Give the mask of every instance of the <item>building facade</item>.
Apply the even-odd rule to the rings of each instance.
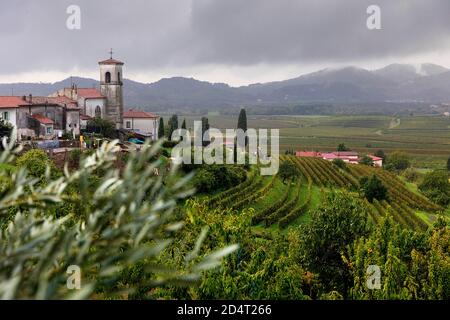
[[[20,96],[0,96],[0,118],[17,128],[18,134],[18,139],[40,138],[49,139],[60,137],[65,133],[78,134],[87,127],[87,122],[93,119],[98,118],[109,120],[115,123],[117,129],[125,129],[153,140],[158,139],[159,117],[151,113],[140,111],[129,110],[124,114],[123,83],[123,67],[124,63],[113,58],[111,53],[110,59],[99,61],[100,81],[100,88],[79,88],[75,83],[68,88],[63,88],[46,97]]]
[[[141,111],[136,111],[131,109],[123,113],[123,128],[126,130],[131,131],[144,137],[154,140],[158,139],[159,120],[159,116],[152,113]]]
[[[115,59],[113,59],[111,54],[111,58],[103,61],[99,61],[100,71],[100,92],[106,99],[106,110],[105,114],[106,118],[115,123],[117,129],[121,129],[123,125],[123,113],[124,109],[123,94],[123,74],[122,67],[124,63]]]

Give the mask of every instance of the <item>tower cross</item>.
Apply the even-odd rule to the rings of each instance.
[[[113,52],[114,54],[112,47],[109,53],[110,53],[110,57],[112,60],[113,56]]]

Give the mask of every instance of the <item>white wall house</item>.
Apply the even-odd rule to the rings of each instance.
[[[158,140],[159,116],[152,113],[141,111],[130,110],[124,112],[123,117],[123,128],[152,139],[153,140]]]
[[[17,108],[6,108],[8,107],[2,108],[0,105],[0,119],[4,120],[5,122],[10,124],[13,126],[17,126]]]
[[[22,97],[12,96],[0,96],[0,119],[1,119],[10,124],[15,128],[19,128],[18,121],[19,115],[18,117],[19,111],[19,106],[24,105],[29,105]],[[20,131],[19,133],[19,139],[20,137]]]
[[[106,99],[100,92],[100,91],[94,88],[77,88],[77,99],[78,105],[84,115],[90,116],[92,118],[105,118],[106,112]]]

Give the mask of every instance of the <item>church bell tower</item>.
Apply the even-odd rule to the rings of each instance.
[[[111,48],[110,58],[99,62],[100,70],[100,89],[101,93],[106,99],[106,106],[105,111],[107,119],[112,121],[116,124],[116,128],[119,129],[123,127],[123,84],[122,79],[123,81],[122,67],[124,63],[113,58],[113,52]]]

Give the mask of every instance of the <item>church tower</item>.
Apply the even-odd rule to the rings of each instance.
[[[123,81],[122,67],[124,63],[113,58],[111,49],[110,58],[99,62],[100,70],[100,89],[101,93],[106,99],[106,109],[105,107],[106,118],[116,123],[116,128],[119,129],[123,127],[123,84],[122,79]]]

